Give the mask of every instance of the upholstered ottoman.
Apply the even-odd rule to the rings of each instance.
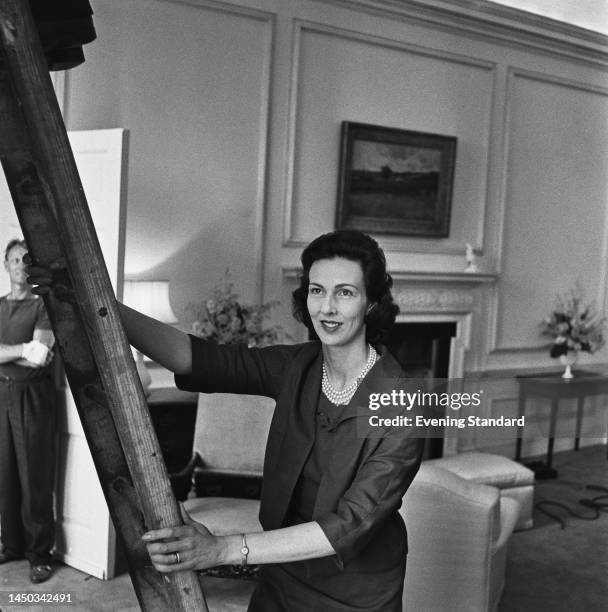
[[[500,490],[501,496],[507,496],[518,501],[521,508],[519,518],[516,525],[516,531],[533,527],[534,472],[522,465],[504,456],[480,452],[466,452],[453,456],[429,460],[425,462],[438,466],[467,480],[496,487]]]

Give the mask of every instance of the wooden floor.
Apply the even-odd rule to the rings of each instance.
[[[64,565],[58,565],[54,575],[48,582],[38,585],[32,585],[29,580],[29,564],[25,561],[19,561],[0,566],[0,611],[5,612],[46,612],[50,610],[78,612],[137,612],[140,610],[128,573],[109,581],[103,581]],[[211,612],[245,612],[254,586],[254,582],[206,577],[204,581],[204,589]],[[9,599],[11,594],[15,595],[20,593],[33,595],[45,593],[70,594],[73,603],[69,605],[40,606],[35,604],[23,605],[11,605]]]

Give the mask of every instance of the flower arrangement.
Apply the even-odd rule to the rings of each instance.
[[[605,343],[604,330],[605,318],[600,315],[592,304],[586,304],[584,298],[584,292],[579,283],[565,295],[557,295],[555,310],[542,323],[542,335],[553,337],[553,342],[550,346],[550,356],[554,358],[563,355],[567,355],[569,351],[581,351],[593,353],[602,347]]]
[[[262,347],[278,343],[286,336],[281,327],[277,325],[265,327],[264,322],[269,319],[272,310],[278,303],[277,301],[254,305],[241,304],[230,280],[228,271],[226,271],[224,283],[214,289],[213,296],[201,304],[190,304],[186,310],[194,315],[195,320],[192,324],[192,333],[197,336],[214,341],[220,344],[231,344],[244,343],[251,347]]]

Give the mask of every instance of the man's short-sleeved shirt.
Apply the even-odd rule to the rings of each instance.
[[[12,300],[4,296],[0,298],[0,344],[14,345],[32,341],[35,330],[51,330],[50,322],[44,306],[43,300],[37,297],[28,298],[23,300]],[[24,380],[48,375],[48,368],[31,368],[11,363],[0,364],[0,376],[6,377],[16,380]]]

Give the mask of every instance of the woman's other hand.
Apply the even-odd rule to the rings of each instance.
[[[65,265],[58,263],[51,264],[49,268],[38,265],[33,265],[31,257],[27,252],[23,259],[26,264],[27,281],[32,287],[32,293],[39,295],[45,295],[52,292],[59,300],[74,303],[75,297],[73,290],[67,287],[65,283],[57,280],[60,273],[65,272]]]
[[[119,314],[130,344],[136,348],[142,353],[174,373],[187,375],[191,373],[192,367],[192,358],[190,340],[186,333],[172,326],[160,322],[118,303]],[[60,261],[54,263],[47,267],[32,264],[32,258],[26,253],[23,258],[27,266],[27,281],[32,286],[32,293],[39,295],[47,295],[51,293],[59,300],[77,306],[78,302],[68,274],[66,265]]]
[[[180,503],[181,514],[185,524],[181,526],[160,529],[148,532],[142,536],[154,567],[160,572],[167,573],[178,571],[204,569],[222,564],[222,553],[221,538],[215,536],[203,525],[193,520]]]
[[[32,259],[28,252],[23,255],[23,261],[26,265],[27,281],[30,285],[33,285],[32,292],[39,295],[43,295],[50,292],[53,282],[53,276],[51,270],[45,267],[33,265]]]

